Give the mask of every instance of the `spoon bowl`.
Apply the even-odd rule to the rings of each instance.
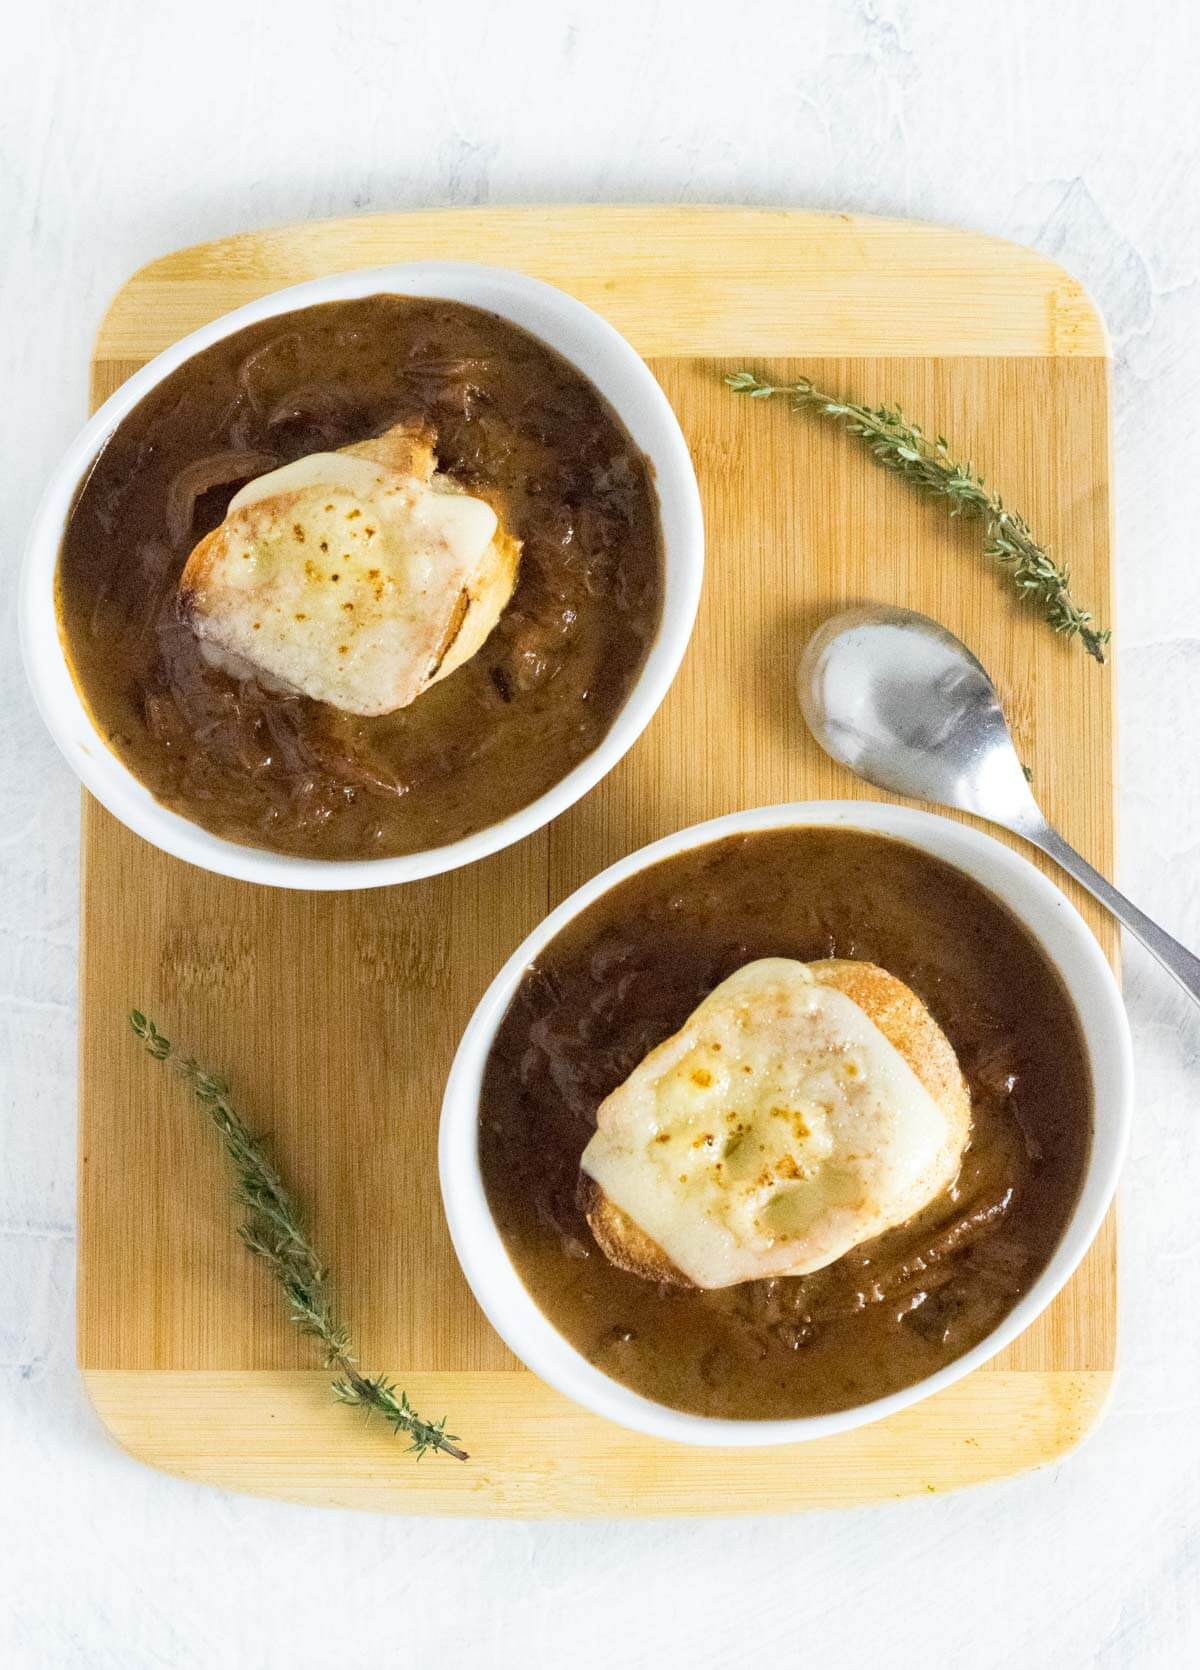
[[[1040,817],[1014,747],[995,688],[981,664],[952,633],[926,617],[909,610],[882,606],[858,608],[832,618],[813,635],[800,662],[798,681],[800,703],[808,725],[825,751],[860,777],[893,792],[967,810],[999,822]]]
[[[798,670],[798,694],[805,719],[817,742],[831,757],[868,782],[891,792],[969,812],[1018,834],[1048,854],[1120,920],[1161,961],[1196,1001],[1200,1002],[1200,961],[1125,898],[1051,827],[1036,802],[1013,743],[995,686],[980,662],[958,638],[927,616],[901,608],[879,605],[856,608],[834,617],[817,630],[804,650]]]

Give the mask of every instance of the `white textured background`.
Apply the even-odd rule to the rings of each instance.
[[[609,199],[739,201],[880,212],[958,223],[1032,243],[1080,275],[1108,315],[1115,346],[1123,884],[1163,924],[1200,946],[1200,560],[1194,511],[1200,432],[1200,11],[1192,0],[780,0],[437,4],[134,0],[18,0],[0,34],[0,532],[10,585],[39,486],[84,414],[86,353],[107,298],[136,265],[175,246],[257,225],[359,210],[496,202]],[[186,1667],[546,1665],[860,1666],[1170,1667],[1200,1663],[1200,1253],[1199,1016],[1136,947],[1128,950],[1126,987],[1137,1047],[1141,1105],[1123,1195],[1123,1375],[1108,1419],[1078,1454],[1042,1474],[948,1498],[807,1518],[573,1526],[380,1519],[239,1499],[148,1472],[112,1447],[88,1408],[72,1367],[77,788],[31,711],[6,610],[0,661],[0,1653],[5,1669]]]

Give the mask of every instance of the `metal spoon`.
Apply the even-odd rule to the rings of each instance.
[[[1200,1002],[1200,961],[1127,900],[1048,824],[1033,796],[1017,756],[995,688],[983,667],[960,640],[927,616],[900,608],[872,606],[841,613],[821,626],[805,648],[798,671],[798,693],[804,716],[818,743],[833,758],[870,783],[893,792],[971,812],[1024,837],[1052,857],[1147,947],[1196,1001]]]

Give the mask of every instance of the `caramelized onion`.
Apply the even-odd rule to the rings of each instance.
[[[196,500],[215,487],[230,486],[247,481],[276,467],[278,460],[273,454],[260,451],[237,450],[208,455],[184,467],[172,479],[168,488],[166,507],[167,528],[172,545],[178,550],[191,544]]]
[[[315,441],[318,436],[329,445],[341,444],[341,438],[347,430],[353,431],[361,425],[356,423],[360,401],[349,389],[341,385],[307,384],[288,390],[272,407],[264,419],[273,439],[280,428],[293,427],[303,428],[310,443]]]
[[[237,382],[256,413],[261,416],[265,406],[277,400],[282,388],[294,383],[298,376],[303,359],[299,334],[295,331],[288,331],[270,338],[262,345],[244,356],[237,367]]]
[[[812,1322],[830,1321],[873,1305],[897,1299],[917,1286],[931,1292],[955,1274],[955,1261],[969,1249],[992,1234],[1006,1216],[1013,1201],[1013,1187],[1005,1186],[999,1193],[963,1208],[924,1245],[894,1264],[877,1266],[854,1293],[850,1302],[816,1303],[804,1310],[804,1320]]]

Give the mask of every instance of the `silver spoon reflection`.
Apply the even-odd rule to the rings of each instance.
[[[826,622],[806,645],[798,671],[799,698],[806,721],[822,749],[861,778],[888,791],[970,812],[1020,835],[1052,857],[1149,949],[1196,1001],[1200,1002],[1200,961],[1128,901],[1048,824],[1035,800],[1016,753],[995,688],[981,664],[955,636],[926,616],[900,608],[871,606],[845,612]]]

